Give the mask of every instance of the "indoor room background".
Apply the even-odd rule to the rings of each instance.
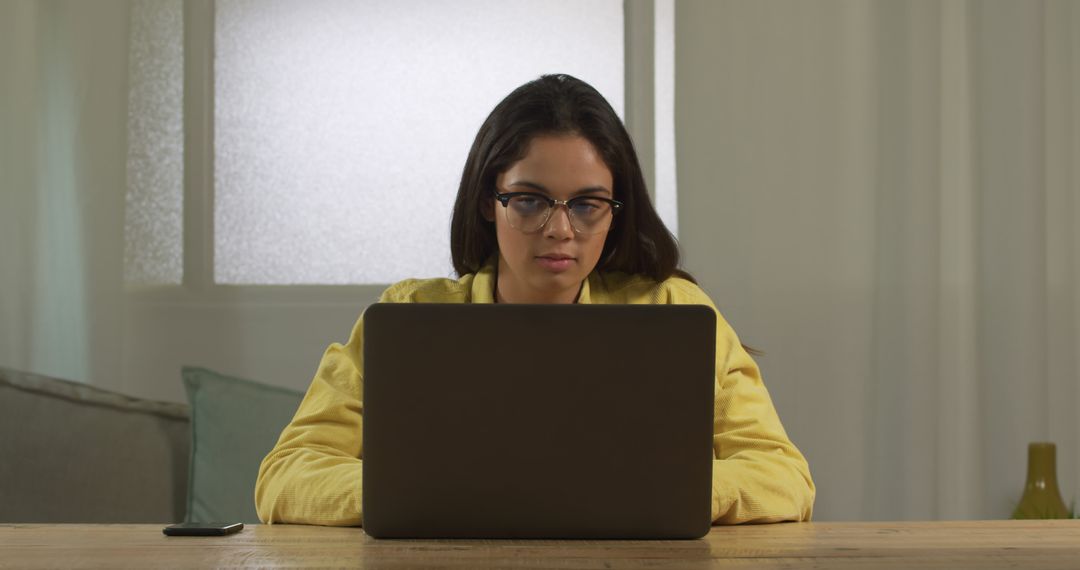
[[[610,100],[635,139],[656,206],[684,249],[685,264],[746,343],[765,352],[757,360],[785,428],[807,457],[818,489],[815,520],[1007,518],[1023,492],[1028,442],[1055,441],[1063,500],[1080,499],[1080,232],[1080,2],[1065,0],[840,1],[834,0],[598,0],[293,2],[98,0],[17,0],[0,3],[0,366],[65,378],[141,398],[183,402],[180,366],[194,365],[297,390],[305,389],[327,344],[344,341],[359,314],[387,284],[408,277],[450,277],[448,217],[468,147],[485,114],[512,88],[543,73],[567,72],[593,84]]]

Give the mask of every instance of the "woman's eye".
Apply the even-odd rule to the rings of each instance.
[[[515,210],[524,215],[537,213],[543,210],[546,206],[545,202],[538,198],[530,196],[518,196],[513,199],[511,203]]]
[[[572,208],[576,214],[583,215],[588,215],[593,214],[600,210],[601,207],[599,203],[595,201],[591,200],[575,203]]]

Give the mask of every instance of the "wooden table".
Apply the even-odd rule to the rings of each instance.
[[[375,540],[358,528],[333,528],[285,525],[246,527],[240,534],[212,538],[163,536],[160,525],[0,525],[0,568],[263,567],[352,567],[393,568],[420,567],[467,568],[687,568],[755,566],[785,568],[913,568],[1080,568],[1080,520],[1054,521],[906,522],[892,523],[795,523],[714,528],[705,539],[689,541],[585,541]]]

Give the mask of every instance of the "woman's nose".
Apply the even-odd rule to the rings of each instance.
[[[564,205],[560,204],[555,206],[553,211],[544,228],[544,236],[559,239],[563,239],[572,238],[574,234],[573,228],[569,218],[570,214],[569,209]]]

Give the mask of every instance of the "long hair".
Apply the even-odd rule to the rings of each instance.
[[[624,203],[623,210],[613,219],[597,266],[599,270],[645,275],[659,282],[675,275],[696,283],[691,274],[679,268],[680,255],[676,239],[667,229],[652,205],[631,138],[611,106],[596,89],[583,81],[565,74],[543,75],[515,89],[496,106],[479,129],[466,161],[454,206],[451,224],[451,253],[454,269],[459,276],[476,272],[497,249],[495,225],[482,216],[482,200],[491,200],[497,177],[526,155],[530,141],[541,135],[575,134],[584,137],[597,151],[612,174],[614,198]],[[742,344],[751,355],[763,355],[762,351]]]
[[[680,255],[676,240],[666,228],[652,205],[631,138],[614,110],[598,91],[583,81],[568,75],[543,75],[517,88],[498,104],[483,123],[470,150],[462,175],[451,222],[451,251],[453,266],[459,276],[476,272],[497,249],[495,226],[481,215],[482,200],[491,200],[497,176],[525,157],[530,142],[539,135],[575,134],[589,140],[613,175],[613,197],[624,204],[608,232],[597,269],[645,275],[659,282],[675,274],[693,280],[690,275],[678,269]]]

